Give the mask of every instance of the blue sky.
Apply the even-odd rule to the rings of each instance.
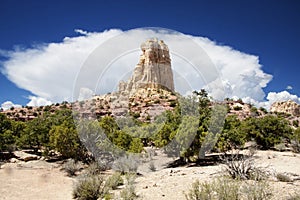
[[[235,1],[231,0],[225,1],[218,0],[202,1],[141,1],[59,1],[55,0],[49,1],[31,1],[2,0],[0,8],[0,35],[1,41],[0,45],[1,65],[2,73],[4,68],[3,62],[10,60],[5,55],[9,52],[24,51],[52,43],[59,44],[67,37],[77,37],[81,34],[73,30],[78,29],[86,31],[101,33],[106,30],[113,29],[119,29],[123,31],[141,27],[161,27],[175,30],[191,36],[205,37],[219,45],[228,46],[240,52],[258,57],[262,72],[274,76],[263,89],[266,96],[271,92],[275,93],[278,100],[281,94],[286,98],[293,94],[299,96],[300,51],[299,47],[300,41],[300,1],[295,0],[277,1],[272,0],[268,1]],[[0,75],[0,104],[6,101],[11,101],[15,104],[25,105],[34,97],[39,95],[23,86],[15,86],[18,82],[5,73]],[[300,100],[294,96],[294,100]]]

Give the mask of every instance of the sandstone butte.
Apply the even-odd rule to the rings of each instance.
[[[143,88],[160,88],[165,89],[170,91],[174,91],[174,87],[173,74],[171,67],[171,61],[168,46],[161,40],[157,40],[155,37],[154,39],[150,39],[143,43],[141,45],[142,54],[141,55],[138,63],[135,68],[132,76],[128,82],[121,81],[119,84],[119,91],[121,92],[126,91],[133,94],[137,90]]]
[[[141,120],[146,121],[153,118],[166,110],[171,110],[176,105],[177,97],[175,93],[173,75],[169,50],[168,46],[161,40],[154,38],[148,40],[141,44],[141,54],[137,64],[134,69],[132,75],[128,81],[120,81],[118,91],[116,92],[104,95],[97,95],[87,100],[81,102],[65,103],[48,106],[34,107],[29,109],[25,108],[16,108],[12,110],[8,110],[4,112],[10,118],[17,120],[25,121],[36,118],[38,115],[42,115],[45,110],[53,112],[58,109],[67,108],[77,111],[84,117],[93,118],[93,117],[110,116],[118,117],[127,115],[129,112]],[[270,108],[270,112],[287,113],[300,119],[300,105],[290,100],[283,102],[274,102]],[[246,104],[240,105],[235,101],[225,101],[224,103],[229,105],[230,109],[229,113],[238,115],[242,120],[252,115],[250,105]],[[242,107],[238,112],[234,108],[235,106]],[[264,115],[259,110],[259,115]]]

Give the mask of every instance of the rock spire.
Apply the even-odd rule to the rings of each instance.
[[[171,67],[171,61],[168,46],[161,40],[157,40],[156,38],[150,39],[143,43],[141,45],[142,54],[141,55],[138,63],[135,68],[132,76],[127,82],[121,81],[119,84],[119,92],[126,91],[131,93],[141,88],[161,88],[169,90],[174,92],[174,88],[173,73]]]

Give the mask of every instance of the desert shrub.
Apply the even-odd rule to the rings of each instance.
[[[233,109],[236,111],[238,111],[242,110],[242,107],[238,106],[234,106]]]
[[[272,195],[271,189],[268,184],[267,182],[261,181],[253,181],[251,182],[247,182],[242,185],[241,192],[244,198],[242,199],[255,200],[269,200]]]
[[[74,190],[73,191],[73,197],[74,199],[85,200],[96,200],[100,198],[104,198],[108,193],[108,188],[105,186],[103,177],[101,176],[85,176],[78,180],[78,182],[75,186]]]
[[[200,183],[198,179],[197,181],[192,184],[192,188],[189,190],[188,194],[185,194],[186,199],[189,200],[197,200],[208,199],[206,200],[212,199],[213,195],[213,191],[214,193],[212,186],[213,188],[212,184],[206,182],[204,183]]]
[[[138,112],[133,112],[132,115],[134,118],[139,118],[140,117],[140,113]]]
[[[290,194],[290,196],[286,199],[289,200],[300,200],[300,194],[298,193],[293,193],[295,194]]]
[[[272,194],[268,184],[265,182],[254,181],[250,182],[249,181],[245,182],[240,180],[235,180],[222,177],[212,180],[214,181],[201,183],[198,180],[192,184],[192,188],[189,191],[185,196],[187,200],[221,200],[219,199],[226,200],[240,199],[259,200],[265,200],[269,199]]]
[[[175,107],[177,104],[177,102],[172,100],[171,102],[170,100],[170,107]]]
[[[239,188],[240,184],[238,181],[232,180],[228,180],[225,178],[221,178],[214,180],[213,183],[212,183],[214,187],[213,188],[216,193],[217,193],[218,197],[218,199],[228,200],[235,199],[240,199]]]
[[[105,183],[107,187],[113,189],[113,190],[117,189],[117,187],[124,184],[123,177],[122,179],[121,173],[117,172],[116,172],[110,176],[106,181],[106,183]]]
[[[130,144],[129,149],[128,151],[134,153],[141,153],[143,150],[144,149],[143,144],[140,138],[133,138]]]
[[[127,185],[133,185],[135,182],[136,177],[137,177],[136,173],[126,173],[125,176],[125,180]]]
[[[83,146],[82,146],[75,127],[71,124],[70,124],[66,121],[61,124],[62,125],[53,126],[50,131],[49,133],[50,137],[50,145],[56,150],[61,153],[61,155],[65,158],[70,158],[81,159],[83,158],[84,150]]]
[[[274,144],[274,149],[278,151],[282,151],[281,152],[286,150],[286,145],[284,143],[280,143],[275,145]]]
[[[293,180],[287,175],[283,173],[277,173],[276,176],[277,180],[283,182],[292,182]]]
[[[253,158],[254,154],[253,152],[250,152],[246,154],[238,154],[240,153],[235,154],[231,154],[231,155],[232,156],[220,158],[222,159],[225,166],[224,170],[230,177],[234,179],[249,180],[261,180],[265,179],[267,175],[265,170],[261,167],[256,166]]]
[[[263,112],[265,114],[269,113],[268,112],[265,108],[261,107],[258,109]]]
[[[64,164],[63,169],[67,174],[69,176],[75,176],[77,171],[81,170],[80,169],[80,165],[79,167],[78,163],[76,163],[74,159],[70,159]]]
[[[138,194],[137,196],[134,185],[129,185],[125,187],[120,193],[120,197],[124,200],[133,200],[138,198]]]
[[[92,164],[91,162],[86,170],[86,174],[93,175],[97,175],[101,173],[101,171],[104,171],[102,167],[96,162],[92,162]]]
[[[126,172],[135,173],[137,172],[138,164],[138,160],[133,156],[124,156],[119,158],[114,162],[113,169],[116,171],[120,172],[121,174],[125,174]]]
[[[293,134],[291,138],[292,139],[291,143],[292,141],[292,148],[294,152],[299,153],[300,151],[300,127],[296,129]]]
[[[186,199],[189,200],[215,199],[229,200],[236,199],[240,199],[239,187],[239,183],[236,181],[228,179],[220,178],[212,181],[211,183],[207,182],[201,183],[197,180],[194,184],[193,182],[192,188],[186,196]]]
[[[253,116],[255,116],[259,115],[258,109],[255,107],[251,107],[250,111]]]
[[[150,161],[149,165],[149,169],[154,172],[155,170],[156,172],[156,168],[155,165],[153,161]]]
[[[139,196],[136,193],[135,189],[135,185],[133,184],[135,184],[136,174],[134,173],[126,173],[125,176],[125,181],[126,185],[124,189],[120,192],[120,198],[124,200],[132,200],[137,198]]]
[[[158,99],[154,100],[155,105],[156,104],[159,104],[161,102],[159,101],[161,100]]]
[[[7,146],[15,143],[15,138],[11,129],[12,129],[12,120],[9,119],[5,114],[1,113],[0,114],[0,151],[8,150],[6,149],[9,147]]]
[[[275,145],[283,142],[285,138],[286,139],[289,138],[292,133],[292,130],[290,126],[288,121],[277,116],[269,115],[266,116],[262,118],[249,118],[241,123],[241,131],[247,134],[248,140],[252,140],[253,139],[261,149],[269,149]]]
[[[298,120],[294,120],[293,119],[292,124],[294,127],[298,127],[299,125],[299,121]]]
[[[245,144],[246,139],[246,135],[240,130],[241,122],[235,115],[230,115],[232,116],[228,116],[225,118],[224,127],[221,133],[219,136],[216,146],[218,149],[218,150],[222,152],[233,149],[237,149],[241,147]]]

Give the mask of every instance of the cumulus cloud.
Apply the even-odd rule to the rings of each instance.
[[[257,56],[244,53],[227,46],[221,45],[205,37],[187,35],[166,30],[160,30],[138,29],[125,32],[121,30],[114,29],[102,32],[88,32],[77,28],[76,32],[81,35],[74,37],[66,37],[62,42],[37,45],[26,49],[19,49],[1,53],[9,58],[3,64],[3,73],[19,87],[31,91],[36,97],[30,97],[30,104],[35,105],[42,103],[69,101],[85,98],[93,94],[105,93],[116,90],[120,80],[127,80],[132,73],[141,53],[139,45],[149,38],[156,37],[165,41],[170,50],[176,90],[183,94],[187,93],[192,90],[198,90],[205,87],[214,98],[219,99],[236,96],[250,102],[264,106],[268,105],[264,99],[266,95],[263,89],[272,80],[272,76],[264,72]],[[271,93],[266,97],[270,101],[281,98],[283,94],[279,93]]]
[[[11,51],[5,53],[8,58],[8,60],[3,63],[3,68],[2,72],[13,82],[19,87],[32,92],[35,96],[43,98],[53,102],[60,102],[66,100],[71,100],[74,81],[75,81],[80,68],[90,53],[100,44],[110,38],[120,33],[118,30],[112,30],[99,33],[91,33],[87,35],[70,38],[66,37],[62,42],[58,43],[41,44],[27,49],[18,49]]]
[[[294,88],[292,86],[288,85],[286,88],[286,90],[292,90]]]
[[[277,101],[283,101],[292,100],[296,102],[296,103],[300,103],[300,98],[296,95],[292,94],[287,91],[283,91],[281,92],[275,93],[277,92],[272,92],[268,93],[267,98],[271,104],[272,103],[273,103]]]
[[[1,104],[1,107],[4,111],[10,109],[11,107],[18,108],[23,107],[20,105],[12,103],[14,102],[9,101],[5,101],[5,102]]]
[[[38,106],[51,105],[52,103],[51,101],[44,99],[46,98],[41,97],[29,96],[30,101],[29,102],[28,104],[27,102],[27,106]]]
[[[80,101],[92,98],[92,97],[94,94],[94,92],[88,88],[80,88],[80,91],[78,99]]]

